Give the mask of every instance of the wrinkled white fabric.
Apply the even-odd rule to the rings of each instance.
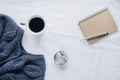
[[[119,77],[120,71],[120,34],[119,30],[120,22],[120,9],[119,11],[120,5],[120,0],[4,0],[0,1],[0,12],[8,15],[12,17],[18,24],[21,22],[27,22],[28,18],[32,16],[33,15],[39,15],[43,17],[46,23],[46,29],[44,33],[45,34],[35,36],[31,34],[28,30],[26,26],[21,26],[25,31],[25,33],[23,39],[23,45],[26,50],[27,51],[31,53],[45,53],[46,65],[46,71],[45,80],[120,80],[120,75]],[[84,37],[78,25],[79,20],[80,20],[100,10],[105,7],[109,7],[114,19],[118,26],[118,32],[115,33],[103,39],[92,45],[88,45],[87,42],[84,42],[80,40],[84,38]],[[54,54],[59,50],[63,49],[67,54],[69,58],[69,60],[67,64],[64,68],[61,69],[55,65],[53,58]],[[60,34],[55,34],[55,33],[59,33]]]

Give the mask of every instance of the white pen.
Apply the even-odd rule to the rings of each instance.
[[[82,40],[91,40],[96,38],[101,37],[108,35],[108,32],[104,32],[104,33],[97,34],[86,38]]]

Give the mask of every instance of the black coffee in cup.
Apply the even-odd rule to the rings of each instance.
[[[43,30],[45,25],[45,24],[42,18],[39,17],[35,17],[31,19],[28,24],[31,31],[37,33]]]

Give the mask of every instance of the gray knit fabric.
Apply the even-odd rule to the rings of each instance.
[[[24,31],[19,27],[18,26],[11,18],[5,15],[1,14],[0,15],[0,80],[44,80],[45,70],[45,63],[44,56],[42,55],[34,55],[26,52],[22,46],[21,43],[21,41]]]

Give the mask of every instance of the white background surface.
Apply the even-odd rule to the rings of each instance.
[[[120,0],[116,0],[116,3],[112,0],[1,0],[0,3],[0,12],[4,14],[6,14],[12,17],[18,24],[21,22],[26,22],[29,17],[36,14],[42,16],[45,20],[46,24],[45,28],[46,27],[45,31],[41,37],[41,35],[37,35],[37,36],[33,35],[28,31],[26,26],[22,26],[20,25],[25,31],[25,33],[23,37],[23,45],[26,50],[27,51],[33,54],[42,54],[45,56],[46,62],[46,71],[45,80],[120,80],[120,33],[119,29],[120,25]],[[92,45],[88,45],[87,42],[84,42],[80,40],[84,38],[84,37],[78,25],[79,20],[80,20],[100,10],[105,7],[108,7],[110,10],[118,26],[118,32],[115,33],[103,39]],[[59,50],[61,50],[61,49],[65,51],[69,57],[69,61],[66,66],[62,69],[55,65],[53,59],[54,54]],[[52,34],[54,33],[61,33],[59,34]]]

